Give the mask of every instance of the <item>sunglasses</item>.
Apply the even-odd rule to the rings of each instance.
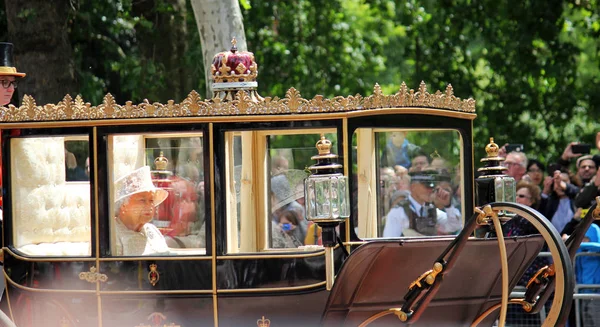
[[[17,81],[1,80],[0,81],[0,82],[3,88],[8,89],[12,84],[15,89],[16,89],[18,84]]]
[[[517,194],[516,196],[519,198],[529,198],[531,197],[523,194]]]

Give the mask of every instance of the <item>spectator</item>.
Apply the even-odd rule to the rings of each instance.
[[[590,182],[590,181],[597,171],[597,167],[596,163],[591,155],[586,155],[577,159],[576,163],[577,171],[576,175],[582,186]]]
[[[322,234],[322,230],[318,225],[313,222],[309,222],[309,226],[307,232],[304,242],[305,245],[322,245],[322,240],[321,236]]]
[[[516,202],[534,209],[538,209],[540,202],[540,191],[538,186],[528,181],[520,181],[516,187]],[[531,223],[521,216],[517,216],[503,224],[503,230],[504,236],[522,236],[534,234],[539,234],[539,232]],[[543,257],[538,257],[526,271],[520,280],[518,284],[522,286],[525,286],[531,277],[542,267],[549,263],[548,259]]]
[[[553,176],[546,177],[544,184],[544,188],[539,212],[540,211],[545,217],[549,218],[552,223],[559,232],[562,232],[565,227],[571,220],[573,218],[576,211],[573,200],[575,196],[579,191],[579,188],[569,183],[569,177],[567,173],[562,173],[559,171],[555,171]]]
[[[419,148],[419,147],[409,142],[406,138],[407,131],[399,131],[397,132],[392,132],[390,133],[386,144],[386,148],[383,154],[382,161],[383,165],[391,167],[398,165],[402,166],[408,169],[411,165],[410,155]]]
[[[271,172],[272,176],[278,175],[288,170],[289,170],[289,160],[282,156],[277,156],[272,158],[271,163]]]
[[[569,171],[570,160],[574,158],[576,158],[582,155],[583,154],[573,153],[572,149],[572,145],[578,144],[578,142],[570,142],[565,148],[558,162],[558,164],[562,167],[564,171]],[[553,172],[548,172],[549,175]]]
[[[513,152],[508,153],[504,162],[503,161],[503,165],[508,168],[506,174],[514,178],[516,182],[520,181],[526,173],[527,167],[527,159],[526,155],[522,152],[513,151]]]
[[[435,188],[433,193],[432,200],[436,207],[438,209],[445,212],[447,215],[449,220],[460,221],[462,220],[461,210],[452,203],[454,191],[450,182],[451,179],[450,176],[444,175],[440,175],[438,184]]]
[[[419,172],[423,170],[424,168],[429,166],[429,158],[425,152],[421,151],[416,151],[411,159],[411,165],[410,172]]]
[[[306,175],[303,171],[295,170],[290,170],[275,176],[271,177],[271,205],[272,219],[274,224],[279,224],[281,216],[285,211],[295,211],[298,222],[297,224],[302,232],[302,241],[303,239],[308,227],[305,217],[305,208],[297,200],[300,196],[296,191],[296,185],[302,181],[302,176],[306,177]]]
[[[82,168],[78,166],[76,157],[73,153],[65,149],[65,171],[66,181],[84,181],[89,180],[88,176]]]
[[[600,195],[600,170],[597,169],[596,172],[589,182],[582,188],[580,193],[575,197],[575,203],[576,207],[583,208],[588,208],[595,203],[595,197]]]
[[[284,210],[279,217],[279,222],[273,225],[272,233],[273,243],[272,248],[295,248],[303,245],[303,241],[305,238],[304,234],[299,226],[299,222],[296,211]]]
[[[544,175],[545,171],[544,165],[539,161],[535,159],[530,159],[528,160],[527,169],[527,175],[532,183],[540,188],[540,192],[541,191],[542,183],[544,179]],[[539,195],[539,190],[538,193]]]

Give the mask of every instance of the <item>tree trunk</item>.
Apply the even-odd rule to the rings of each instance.
[[[70,0],[20,0],[18,1],[5,1],[9,40],[14,44],[14,52],[17,69],[28,74],[19,85],[19,91],[21,96],[25,94],[32,95],[38,104],[56,103],[63,99],[66,94],[76,95],[78,91],[74,69],[73,53],[68,34],[71,17]]]
[[[222,51],[231,49],[231,41],[234,36],[237,41],[237,47],[239,51],[246,51],[247,48],[242,15],[238,0],[191,0],[191,2],[198,28],[202,50],[206,81],[206,90],[207,98],[212,98],[211,87],[211,66],[214,55]]]

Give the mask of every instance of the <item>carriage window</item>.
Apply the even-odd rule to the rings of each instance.
[[[18,251],[31,256],[91,256],[91,232],[90,187],[84,164],[89,155],[88,136],[64,137],[14,138],[10,140],[11,152],[11,186],[13,222],[13,244]]]
[[[310,157],[316,154],[315,144],[323,133],[336,144],[337,136],[334,130],[297,131],[245,132],[226,133],[227,152],[226,157],[227,172],[226,177],[227,188],[228,234],[228,251],[233,253],[271,250],[307,248],[308,245],[320,245],[320,231],[317,226],[310,223],[305,219],[304,196],[304,179],[308,176],[307,167],[315,163]]]
[[[462,229],[463,223],[461,185],[461,137],[457,131],[398,130],[383,130],[362,128],[355,132],[353,139],[356,151],[354,161],[359,175],[357,189],[353,194],[355,201],[358,205],[358,214],[353,217],[359,238],[385,237],[452,235],[456,234]]]
[[[111,221],[111,251],[116,256],[166,255],[182,255],[205,254],[204,177],[202,135],[197,134],[157,135],[119,135],[109,137],[109,151],[110,175],[113,181],[111,211],[114,217]]]

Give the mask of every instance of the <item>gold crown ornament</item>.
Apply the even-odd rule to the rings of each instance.
[[[211,67],[213,98],[219,98],[226,101],[234,101],[237,91],[245,91],[253,102],[264,100],[256,91],[258,84],[256,80],[258,73],[258,67],[252,52],[244,51],[238,51],[237,46],[237,41],[234,37],[231,42],[232,46],[229,51],[220,52],[213,57],[213,61]]]
[[[499,147],[494,141],[494,137],[490,137],[490,142],[487,146],[486,144],[485,150],[489,158],[490,157],[498,157],[500,148]]]
[[[257,327],[270,327],[270,320],[265,318],[263,315],[262,318],[257,320]]]
[[[155,169],[158,170],[166,170],[168,165],[169,160],[165,157],[163,151],[160,151],[160,153],[158,157],[154,160]]]
[[[321,134],[321,138],[320,140],[316,142],[316,147],[318,150],[318,154],[323,155],[330,154],[331,152],[332,142],[326,138],[324,134]]]

